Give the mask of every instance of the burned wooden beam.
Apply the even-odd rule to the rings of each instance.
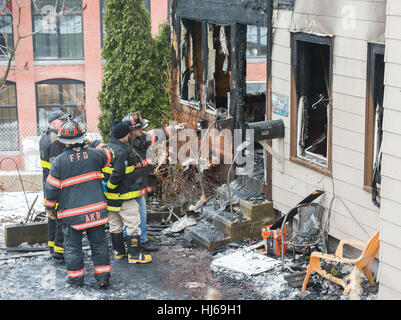
[[[260,26],[268,26],[268,22],[267,17],[270,10],[271,0],[232,0],[228,1],[214,0],[177,0],[176,8],[178,17],[196,20],[206,20],[219,24],[230,24],[234,21],[239,23]]]
[[[245,103],[244,98],[246,91],[246,44],[247,26],[243,24],[235,23],[231,27],[231,82],[230,105],[230,114],[235,118],[235,128],[243,128],[245,124],[244,107]]]

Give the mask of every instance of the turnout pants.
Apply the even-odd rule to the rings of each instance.
[[[135,198],[130,200],[123,201],[120,212],[108,211],[109,217],[109,229],[111,233],[122,233],[124,225],[126,226],[126,231],[128,236],[141,236],[140,222],[141,222],[139,210],[139,206]]]
[[[48,245],[51,252],[54,252],[52,251],[64,254],[63,243],[63,234],[61,226],[61,223],[59,219],[53,219],[49,218],[48,221]]]
[[[64,258],[70,283],[78,285],[80,284],[84,284],[84,259],[82,247],[82,230],[76,230],[68,225],[63,224],[62,229],[64,237]],[[85,229],[90,245],[92,255],[91,255],[94,267],[95,280],[100,281],[105,280],[110,278],[110,273],[111,269],[108,242],[105,231],[104,225],[103,225]]]

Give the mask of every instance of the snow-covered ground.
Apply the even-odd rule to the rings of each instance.
[[[43,192],[26,192],[24,195],[24,192],[0,192],[0,246],[4,246],[4,226],[8,224],[16,224],[24,221],[27,216],[29,209],[37,195],[38,197],[33,208],[34,217],[37,213],[45,211],[43,204]]]
[[[113,270],[121,269],[120,273],[116,272],[114,290],[106,292],[100,292],[92,285],[82,291],[77,291],[67,287],[65,283],[66,275],[64,265],[54,265],[49,255],[47,254],[38,257],[2,260],[0,262],[0,272],[2,279],[0,283],[0,299],[130,299],[134,298],[147,299],[175,299],[169,292],[160,292],[160,288],[148,284],[145,291],[139,285],[134,283],[129,289],[124,286],[127,276],[125,266],[112,261]],[[283,277],[289,270],[283,271],[280,263],[269,270],[256,275],[249,275],[231,270],[221,266],[210,265],[214,278],[224,284],[237,283],[244,284],[262,299],[271,300],[296,300],[309,299],[322,300],[329,299],[342,300],[349,299],[349,296],[343,296],[341,287],[313,273],[310,278],[306,292],[302,293],[300,288],[292,288]],[[35,213],[43,211],[43,193],[26,193],[26,199],[23,192],[1,192],[0,197],[0,247],[4,247],[4,225],[18,223],[25,220],[29,207],[38,195],[37,201],[34,206]],[[377,300],[377,285],[371,288],[367,280],[363,275],[362,282],[361,300]],[[292,262],[290,257],[285,263],[291,268],[306,269],[309,263],[302,254],[296,256],[296,261]],[[241,249],[240,245],[235,248],[228,246],[223,250],[219,251],[212,259],[217,259]],[[341,276],[349,274],[351,266],[345,266],[335,265],[328,268],[335,268]],[[49,279],[55,279],[55,289],[46,289],[47,282],[43,282],[47,277],[49,271]],[[91,272],[87,272],[90,281],[95,281]],[[58,276],[51,278],[51,272],[55,272]]]

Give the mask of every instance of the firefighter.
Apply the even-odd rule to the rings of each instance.
[[[65,146],[61,142],[57,140],[57,134],[63,123],[69,116],[62,111],[58,110],[51,113],[48,118],[49,126],[45,135],[41,137],[39,143],[41,164],[43,171],[43,180],[44,204],[46,207],[46,201],[45,184],[53,161],[57,156],[63,152]],[[48,242],[49,250],[53,258],[60,262],[63,262],[63,235],[61,229],[61,225],[57,219],[56,212],[52,209],[46,211],[48,218]]]
[[[182,123],[175,126],[171,126],[161,129],[155,129],[148,132],[142,131],[148,126],[148,121],[142,118],[139,112],[134,112],[127,115],[121,120],[130,126],[130,132],[131,156],[134,160],[134,174],[137,187],[136,191],[140,192],[136,199],[139,205],[141,223],[140,224],[141,233],[140,240],[140,245],[144,251],[154,251],[159,250],[155,246],[150,244],[147,237],[146,228],[147,217],[146,210],[146,203],[145,194],[152,192],[152,183],[150,177],[149,167],[152,163],[152,159],[147,157],[148,148],[158,143],[170,138],[176,134],[177,130],[183,129],[186,123]]]
[[[118,120],[114,124],[112,128],[112,136],[109,143],[105,148],[109,148],[114,155],[114,159],[109,167],[103,169],[106,185],[107,208],[109,213],[109,227],[113,247],[114,259],[121,259],[127,255],[124,241],[123,228],[125,224],[127,237],[126,235],[128,254],[128,263],[148,263],[152,261],[152,255],[143,255],[142,250],[139,244],[139,236],[141,236],[139,207],[135,199],[142,193],[138,189],[138,184],[134,174],[134,169],[135,159],[131,157],[129,141],[128,143],[130,128],[126,123]]]
[[[106,167],[112,162],[112,153],[107,149],[101,149],[87,148],[84,143],[85,139],[85,134],[80,125],[71,119],[64,123],[59,131],[58,140],[67,146],[65,151],[54,160],[46,184],[47,205],[51,210],[58,201],[57,217],[61,221],[64,238],[64,255],[67,271],[69,284],[76,287],[84,286],[84,260],[82,246],[82,234],[84,230],[90,243],[95,277],[99,287],[107,288],[109,284],[111,266],[108,245],[104,226],[109,222],[102,186],[102,168]]]

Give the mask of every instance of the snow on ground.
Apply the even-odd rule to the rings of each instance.
[[[65,266],[55,264],[48,254],[31,258],[10,259],[0,261],[0,273],[2,277],[0,284],[0,299],[66,299],[70,300],[127,299],[174,299],[172,294],[159,288],[154,284],[143,288],[144,284],[133,283],[128,289],[124,284],[127,280],[123,277],[135,277],[131,275],[126,275],[127,269],[112,260],[113,270],[122,270],[115,273],[114,290],[105,292],[97,290],[92,272],[88,271],[89,286],[82,290],[77,290],[67,287]],[[239,283],[244,284],[264,300],[323,300],[327,299],[342,300],[350,299],[343,295],[341,287],[321,277],[317,273],[312,273],[306,290],[303,294],[299,288],[293,288],[284,280],[284,275],[289,273],[288,269],[283,272],[281,263],[266,272],[255,275],[249,275],[210,264],[210,268],[217,280],[228,285]],[[36,213],[43,211],[43,193],[26,193],[27,203],[23,192],[1,192],[0,197],[0,246],[4,246],[4,225],[24,221],[30,205],[39,196],[34,207]],[[367,279],[363,275],[361,299],[368,300],[377,300],[377,286],[370,287]],[[286,259],[286,265],[298,271],[307,268],[308,262],[303,254],[296,255],[296,262],[291,262],[292,258]],[[328,265],[329,270],[335,268],[341,277],[347,274],[351,271],[352,266]],[[213,259],[232,253],[239,249],[230,247],[219,252]],[[49,283],[45,281],[48,277],[51,285],[57,289],[46,288]],[[90,257],[86,256],[86,264],[90,265]],[[145,274],[136,276],[145,278],[149,275]],[[55,279],[53,284],[51,279]]]
[[[4,246],[4,226],[8,224],[16,224],[22,222],[24,222],[30,207],[37,196],[38,197],[33,208],[34,215],[45,210],[43,203],[43,192],[26,192],[24,196],[24,192],[1,192],[0,195],[0,246]]]

